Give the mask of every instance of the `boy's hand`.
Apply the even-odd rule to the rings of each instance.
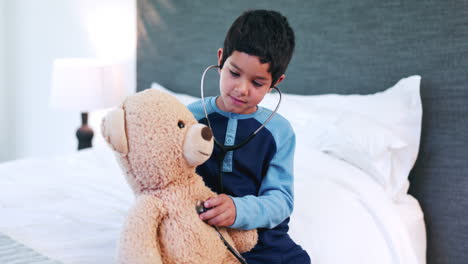
[[[200,219],[207,222],[208,224],[218,226],[229,226],[233,224],[235,220],[236,216],[236,209],[233,201],[227,194],[221,194],[215,197],[210,198],[204,202],[204,208],[210,209],[204,213],[200,214]]]

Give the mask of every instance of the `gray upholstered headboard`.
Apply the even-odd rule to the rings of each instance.
[[[396,0],[380,1],[364,0],[342,1],[325,0],[309,1],[251,0],[226,1],[138,0],[138,32],[137,69],[138,91],[147,88],[155,81],[175,91],[199,95],[199,79],[204,67],[216,63],[216,49],[222,46],[224,35],[233,20],[245,9],[260,8],[278,10],[287,16],[296,33],[297,48],[281,88],[287,93],[310,94],[337,93],[343,94],[358,93],[372,93],[388,88],[401,78],[415,74],[422,75],[423,123],[420,154],[410,176],[411,186],[410,193],[419,200],[424,211],[428,234],[428,264],[451,263],[468,264],[468,0],[439,1]],[[214,82],[208,87],[212,93],[217,90]]]

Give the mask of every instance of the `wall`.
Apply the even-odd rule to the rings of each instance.
[[[8,13],[7,21],[9,29],[5,37],[8,41],[8,56],[5,61],[10,71],[2,71],[8,75],[9,93],[8,98],[12,103],[12,115],[16,123],[10,122],[15,129],[10,138],[11,145],[7,151],[10,155],[4,159],[14,159],[35,156],[43,156],[58,155],[69,152],[75,151],[77,145],[75,132],[81,122],[79,112],[50,108],[48,104],[49,100],[52,63],[54,59],[66,57],[96,57],[117,59],[126,61],[130,75],[134,75],[134,43],[136,23],[135,19],[136,13],[134,0],[71,0],[67,1],[57,0],[1,0],[6,2],[4,11]],[[129,86],[130,91],[134,91],[133,82]]]
[[[4,0],[0,0],[0,162],[7,159],[9,155],[7,151],[11,148],[8,145],[8,138],[10,133],[8,132],[7,117],[8,116],[7,93],[6,86],[7,86],[5,62],[6,60],[6,27],[6,4]]]

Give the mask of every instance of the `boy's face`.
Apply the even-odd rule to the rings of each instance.
[[[271,89],[272,76],[268,71],[269,63],[262,64],[257,56],[253,56],[243,52],[234,51],[225,61],[223,67],[220,71],[220,95],[216,101],[217,106],[223,111],[241,114],[249,114],[256,111],[257,106]],[[220,65],[222,57],[223,49],[218,49],[218,65]],[[275,85],[279,84],[285,77],[283,74],[278,80]]]

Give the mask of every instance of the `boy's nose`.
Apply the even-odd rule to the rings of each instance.
[[[248,83],[244,81],[240,81],[236,88],[236,89],[241,95],[245,95],[247,93],[248,89]]]

